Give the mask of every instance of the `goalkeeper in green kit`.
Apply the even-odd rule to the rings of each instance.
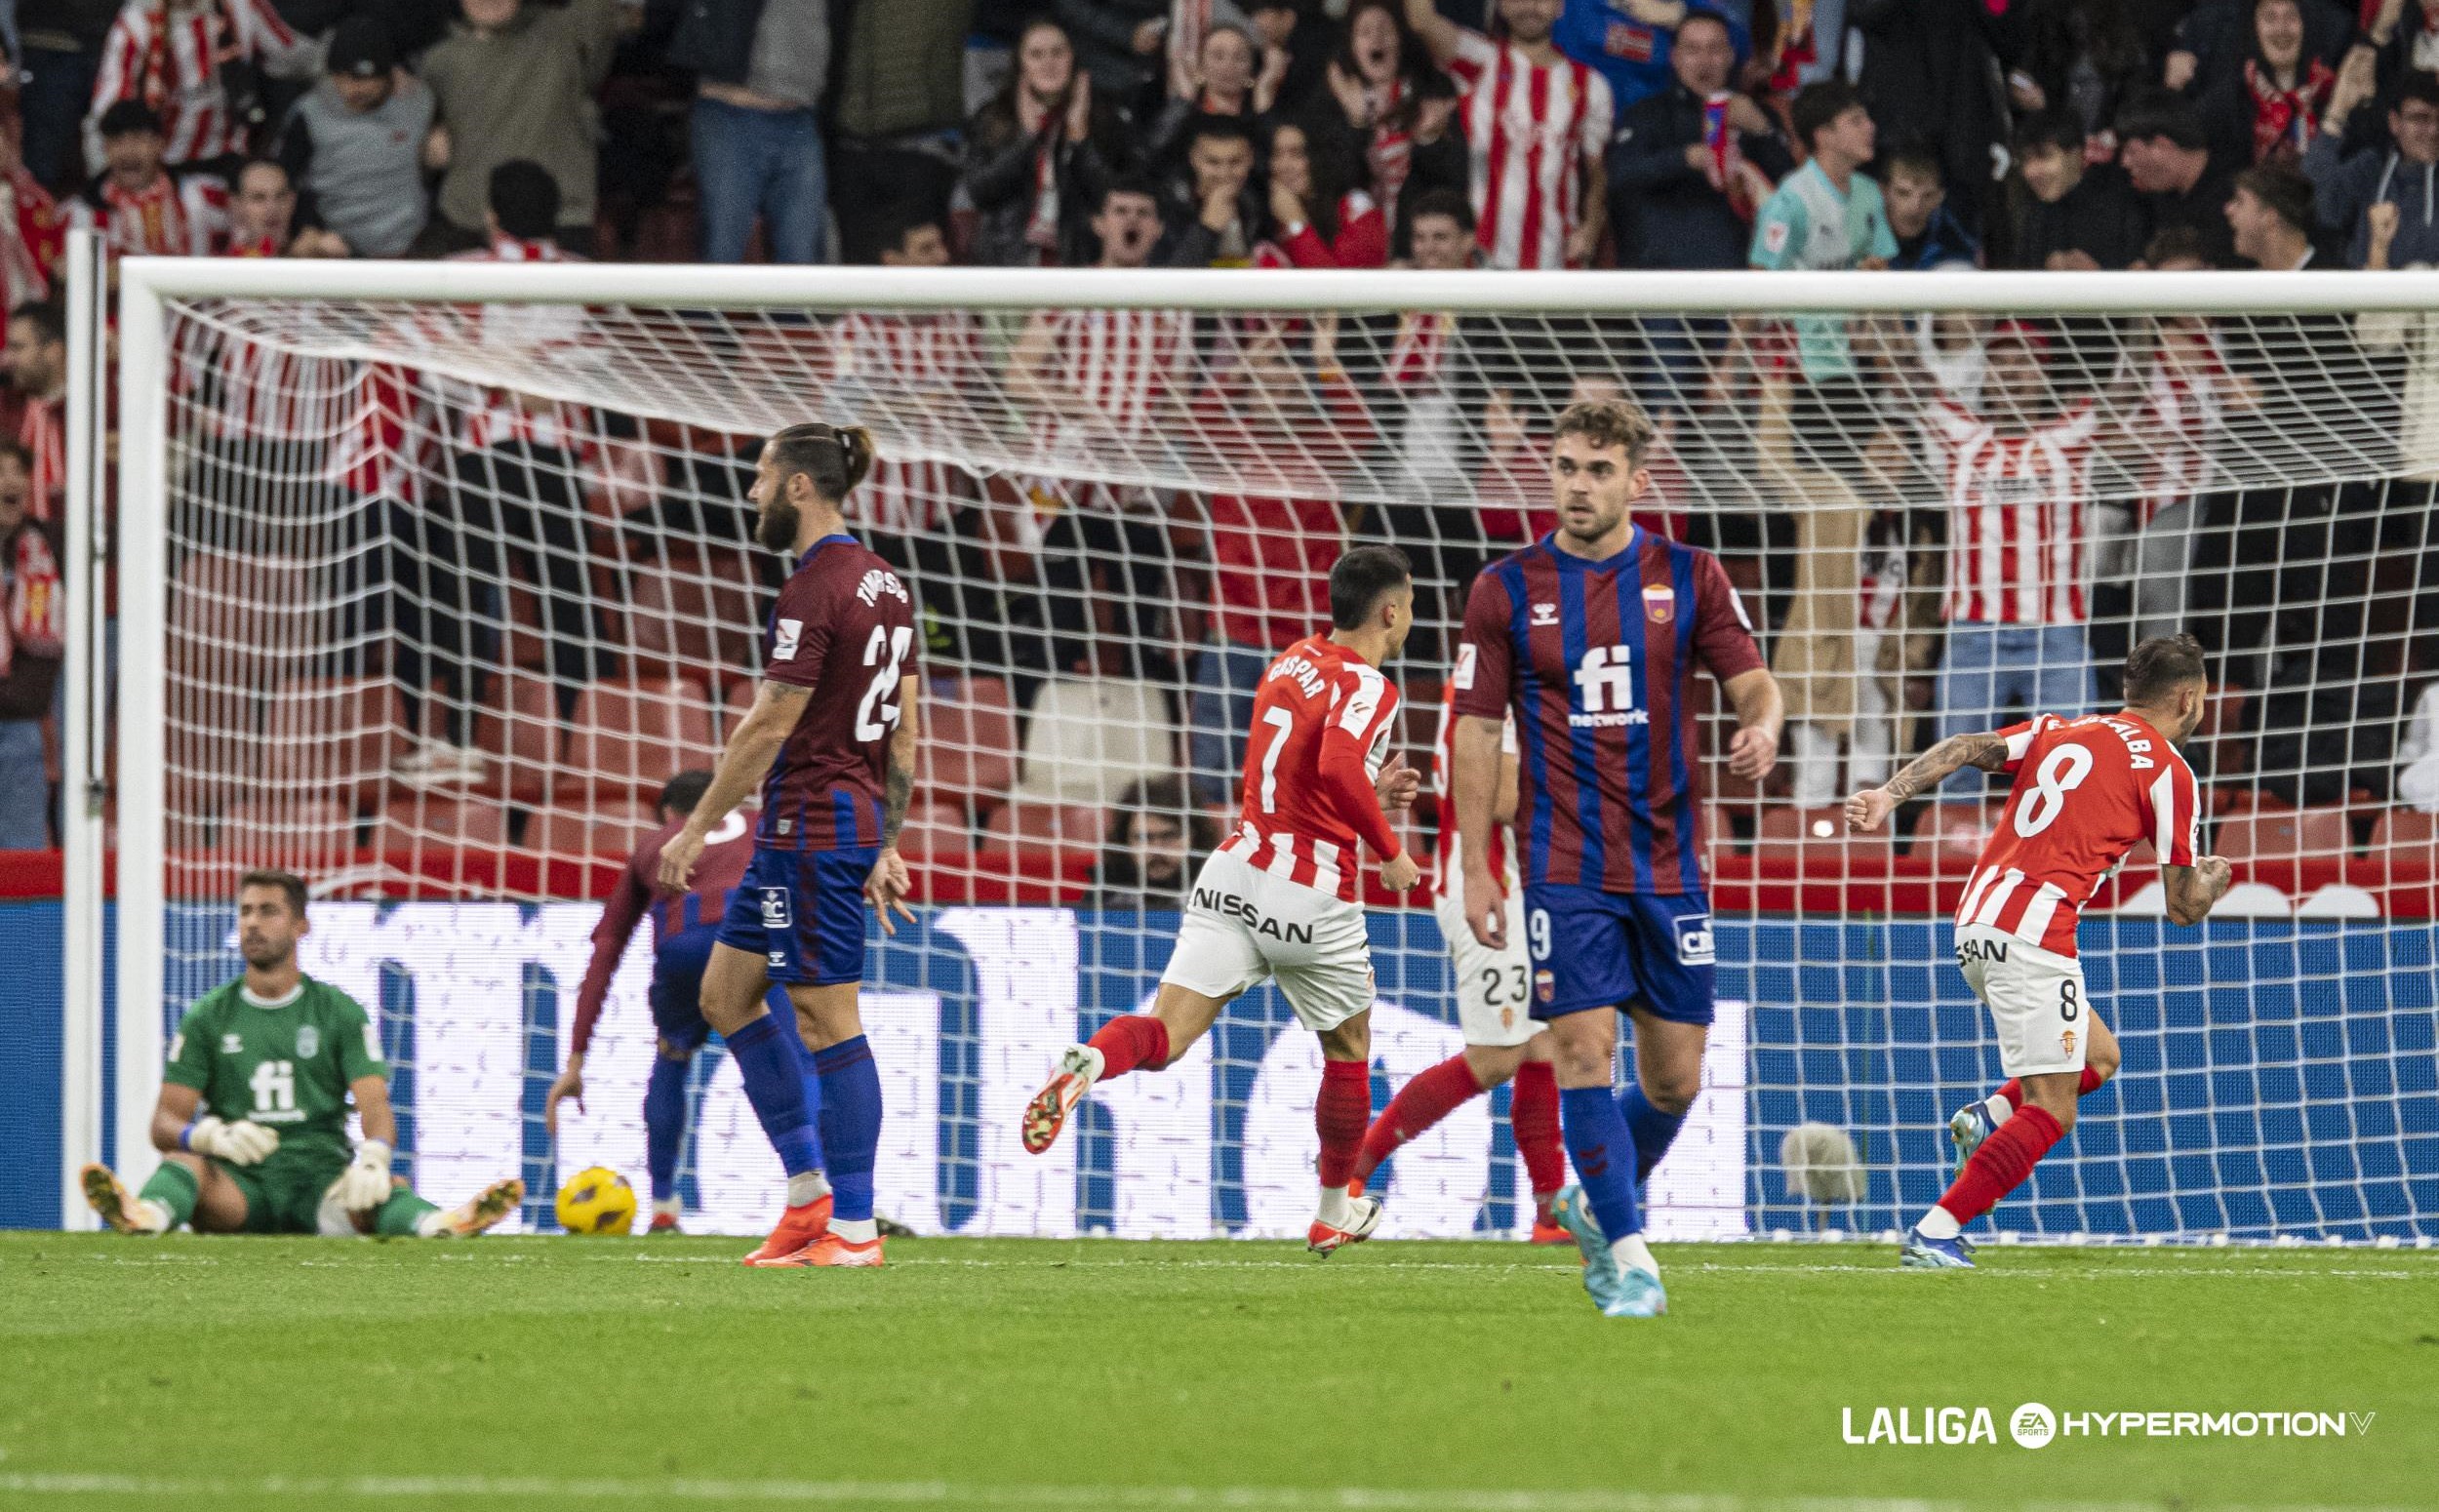
[[[127,1234],[162,1233],[191,1222],[196,1232],[414,1236],[467,1235],[484,1232],[519,1207],[525,1187],[516,1177],[495,1182],[464,1205],[445,1213],[391,1178],[390,1162],[396,1128],[379,1038],[365,1010],[343,991],[306,977],[297,965],[297,941],[307,932],[305,884],[289,872],[253,871],[240,881],[237,919],[245,975],[200,998],[185,1014],[171,1049],[150,1131],[163,1162],[135,1197],[105,1166],[85,1166],[81,1181],[88,1201],[111,1229]],[[351,1147],[345,1128],[351,1094],[365,1137]]]

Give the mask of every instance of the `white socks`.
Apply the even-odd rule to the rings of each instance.
[[[419,1237],[428,1238],[441,1236],[446,1231],[447,1212],[437,1209],[417,1218],[416,1231]]]
[[[818,1170],[790,1175],[787,1181],[786,1205],[791,1208],[802,1207],[818,1201],[831,1190],[824,1174]]]
[[[139,1198],[132,1204],[130,1216],[134,1219],[140,1231],[150,1234],[166,1233],[171,1226],[170,1214],[160,1203]]]
[[[1613,1241],[1610,1247],[1612,1254],[1621,1268],[1639,1269],[1656,1278],[1659,1275],[1659,1266],[1641,1234],[1637,1233]]]
[[[1344,1229],[1352,1219],[1351,1203],[1346,1186],[1321,1187],[1317,1218],[1320,1223],[1336,1228]]]
[[[862,1220],[845,1220],[833,1219],[829,1230],[843,1240],[860,1245],[873,1242],[878,1236],[877,1219],[867,1218]]]
[[[671,1197],[655,1201],[653,1205],[653,1211],[656,1215],[665,1214],[674,1217],[682,1216],[682,1199],[675,1197]]]
[[[1917,1230],[1927,1238],[1939,1239],[1955,1239],[1961,1232],[1961,1224],[1944,1208],[1935,1205],[1916,1225]]]
[[[2007,1121],[2015,1110],[2009,1099],[2002,1094],[1994,1094],[1983,1100],[1982,1106],[1989,1123],[1994,1127]]]

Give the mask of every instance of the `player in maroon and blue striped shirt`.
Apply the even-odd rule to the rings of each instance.
[[[1649,534],[1627,512],[1650,487],[1651,422],[1632,403],[1603,399],[1572,405],[1557,423],[1550,467],[1559,525],[1553,534],[1485,569],[1472,586],[1455,675],[1454,800],[1460,834],[1490,833],[1504,720],[1513,713],[1520,757],[1514,830],[1534,975],[1532,1015],[1550,1023],[1564,1133],[1579,1179],[1552,1204],[1584,1253],[1586,1287],[1607,1316],[1655,1316],[1666,1303],[1642,1229],[1639,1193],[1700,1090],[1701,1059],[1712,1015],[1713,935],[1701,863],[1693,673],[1698,662],[1722,685],[1740,721],[1729,754],[1731,771],[1757,780],[1775,764],[1784,707],[1732,586],[1712,554]],[[1484,847],[1464,854],[1467,925],[1487,947],[1504,946],[1503,890]],[[1634,1018],[1637,1081],[1614,1096],[1615,1010]]]

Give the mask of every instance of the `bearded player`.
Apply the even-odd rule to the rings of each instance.
[[[1264,980],[1275,980],[1300,1022],[1319,1036],[1325,1065],[1314,1113],[1319,1138],[1319,1206],[1307,1234],[1308,1251],[1324,1256],[1370,1236],[1380,1218],[1379,1199],[1349,1193],[1370,1109],[1369,1015],[1375,986],[1365,915],[1357,896],[1362,846],[1378,858],[1382,885],[1402,894],[1421,876],[1387,816],[1411,805],[1420,777],[1387,753],[1399,694],[1379,669],[1402,648],[1412,626],[1413,585],[1409,560],[1391,546],[1363,546],[1341,555],[1329,576],[1332,628],[1291,645],[1265,671],[1257,692],[1246,752],[1240,823],[1199,872],[1151,1013],[1120,1016],[1066,1053],[1023,1112],[1020,1137],[1034,1154],[1050,1148],[1073,1108],[1097,1082],[1135,1070],[1164,1070],[1209,1030],[1224,1005]]]
[[[1533,980],[1532,1015],[1548,1023],[1564,1134],[1579,1179],[1550,1205],[1582,1252],[1584,1286],[1605,1316],[1650,1317],[1666,1310],[1658,1264],[1643,1237],[1641,1193],[1698,1096],[1713,999],[1714,947],[1699,848],[1695,666],[1706,667],[1736,710],[1739,727],[1730,745],[1730,770],[1756,780],[1775,765],[1784,707],[1723,569],[1712,554],[1649,534],[1627,512],[1648,489],[1652,422],[1628,400],[1597,400],[1573,404],[1557,420],[1549,464],[1558,523],[1553,534],[1485,569],[1471,588],[1455,674],[1454,792],[1459,833],[1485,836],[1494,829],[1503,724],[1512,716],[1520,754],[1514,829]],[[1507,891],[1488,847],[1468,847],[1462,857],[1465,920],[1476,941],[1495,951],[1508,945]],[[1633,1018],[1637,1075],[1620,1095],[1612,1085],[1619,1013]]]
[[[2202,647],[2188,635],[2138,644],[2125,665],[2123,710],[2072,719],[2049,713],[1997,732],[1950,736],[1878,788],[1859,791],[1847,801],[1848,827],[1858,833],[1874,831],[1897,806],[1968,766],[2011,776],[2015,785],[1960,904],[1955,924],[1959,969],[1993,1016],[2008,1087],[1952,1123],[1963,1157],[1954,1184],[1909,1232],[1899,1258],[1906,1268],[1972,1268],[1961,1230],[2023,1182],[2075,1122],[2078,1098],[2098,1089],[2117,1060],[2115,1045],[2090,1002],[2077,957],[2076,929],[2081,908],[2137,845],[2148,839],[2157,852],[2169,919],[2181,926],[2200,925],[2230,885],[2231,870],[2224,858],[2198,855],[2199,806],[2196,780],[2179,751],[2203,719],[2208,688]],[[2105,1045],[2104,1067],[2091,1059]]]
[[[1518,761],[1512,718],[1502,727],[1495,824],[1483,843],[1492,848],[1492,872],[1507,890],[1505,948],[1495,950],[1475,938],[1465,922],[1462,856],[1464,848],[1451,794],[1451,747],[1456,722],[1453,685],[1444,696],[1431,776],[1442,809],[1433,869],[1434,908],[1455,975],[1462,1051],[1410,1078],[1367,1131],[1356,1166],[1354,1190],[1360,1195],[1382,1161],[1472,1098],[1513,1079],[1509,1123],[1525,1163],[1535,1207],[1532,1239],[1536,1244],[1565,1244],[1571,1239],[1551,1212],[1565,1171],[1557,1095],[1546,1026],[1531,1015],[1531,967],[1524,944],[1524,905],[1510,874]]]
[[[87,1165],[80,1174],[87,1200],[109,1228],[122,1233],[155,1235],[190,1223],[196,1232],[409,1236],[469,1235],[484,1232],[516,1210],[525,1192],[520,1178],[500,1179],[458,1208],[445,1213],[391,1177],[396,1127],[378,1035],[364,1008],[342,991],[302,974],[296,945],[309,931],[305,883],[285,871],[256,870],[239,879],[237,925],[244,975],[200,998],[185,1014],[171,1047],[150,1132],[163,1161],[135,1197],[105,1166]],[[351,1098],[365,1137],[350,1146],[346,1125]]]
[[[917,751],[915,632],[910,595],[894,569],[847,534],[841,504],[872,464],[870,437],[860,428],[813,423],[786,427],[765,442],[749,497],[757,507],[756,540],[768,549],[789,551],[795,568],[780,589],[767,633],[765,677],[692,815],[662,845],[659,882],[670,894],[686,894],[713,827],[761,788],[753,855],[717,931],[700,987],[702,1017],[723,1036],[752,1104],[787,1174],[786,1209],[754,1263],[773,1266],[879,1267],[885,1257],[873,1212],[873,1171],[882,1116],[880,1082],[858,1012],[867,899],[891,935],[893,912],[911,921],[908,872],[895,846],[912,789]],[[766,1009],[763,996],[774,981],[786,988],[819,1083],[802,1076],[796,1048]]]

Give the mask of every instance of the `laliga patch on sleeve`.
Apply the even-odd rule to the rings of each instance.
[[[1686,914],[1673,921],[1679,965],[1688,967],[1715,965],[1715,943],[1709,913]]]
[[[1453,685],[1459,692],[1470,691],[1474,684],[1477,658],[1477,647],[1467,642],[1459,646],[1453,677]]]
[[[803,620],[791,618],[781,618],[777,621],[777,631],[772,655],[774,660],[788,660],[795,656],[799,647],[803,628]]]
[[[384,1058],[378,1029],[376,1025],[368,1019],[362,1029],[365,1053],[369,1059],[379,1061]]]
[[[1766,227],[1763,240],[1766,251],[1774,255],[1781,254],[1786,246],[1789,234],[1789,223],[1782,219],[1775,219]]]

